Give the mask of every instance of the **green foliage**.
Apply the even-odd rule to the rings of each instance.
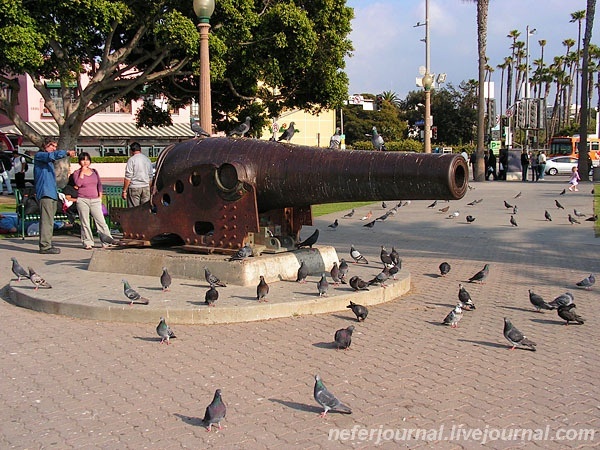
[[[345,202],[343,203],[333,203],[329,204],[313,205],[312,210],[313,216],[316,217],[336,212],[344,211],[348,211],[354,208],[357,208],[368,205],[374,202]]]
[[[150,100],[146,100],[136,113],[136,126],[139,128],[146,127],[152,129],[153,127],[168,126],[172,125],[172,120],[170,114]]]
[[[421,142],[411,139],[402,139],[397,141],[389,141],[385,143],[386,151],[393,151],[416,152],[424,152],[424,146]],[[352,145],[352,149],[359,150],[373,150],[373,146],[370,140],[368,141],[355,141]]]

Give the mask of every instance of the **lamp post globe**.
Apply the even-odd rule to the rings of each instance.
[[[215,0],[193,0],[193,8],[195,13],[201,22],[208,23],[214,11],[215,7]]]
[[[196,14],[199,19],[198,27],[200,36],[200,66],[199,89],[199,99],[198,108],[200,126],[212,135],[211,99],[210,70],[209,45],[208,46],[210,23],[209,22],[215,8],[215,0],[193,0],[193,7]]]

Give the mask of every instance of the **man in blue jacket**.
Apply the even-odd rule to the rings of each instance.
[[[57,142],[51,139],[46,139],[44,146],[44,150],[37,152],[34,157],[34,178],[36,193],[40,209],[40,216],[39,253],[44,254],[59,254],[61,249],[52,246],[52,242],[54,223],[54,217],[57,209],[58,195],[57,185],[54,165],[54,161],[67,157],[75,157],[75,150],[57,150]]]

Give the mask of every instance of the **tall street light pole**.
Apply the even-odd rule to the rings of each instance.
[[[215,0],[193,0],[193,8],[199,20],[198,27],[200,35],[200,66],[199,89],[199,116],[200,126],[209,133],[212,134],[211,99],[209,46],[208,44],[210,24],[210,18],[214,11],[215,5]]]
[[[424,153],[431,153],[431,89],[433,82],[433,78],[430,72],[430,47],[429,24],[429,0],[425,0],[425,37],[426,55],[425,74],[422,81],[423,87],[425,91],[425,113],[424,136]]]
[[[535,34],[537,29],[530,29],[528,24],[526,27],[526,50],[525,48],[526,56],[525,79],[524,93],[526,112],[527,116],[529,115],[530,101],[530,93],[529,70],[529,36]],[[529,123],[528,116],[525,121],[525,148],[529,148],[529,128],[531,124]]]

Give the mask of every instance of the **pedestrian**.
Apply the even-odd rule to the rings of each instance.
[[[580,179],[577,166],[572,167],[572,173],[568,183],[572,186],[569,187],[569,191],[573,191],[577,192],[578,190],[577,186],[578,186]]]
[[[63,158],[75,156],[75,150],[57,150],[57,143],[53,139],[47,138],[44,143],[43,150],[37,152],[34,157],[34,178],[36,194],[40,209],[39,238],[39,253],[44,254],[60,254],[60,249],[52,245],[52,241],[54,225],[54,218],[57,208],[58,192],[54,164],[54,162]]]
[[[497,180],[496,163],[496,157],[491,149],[489,151],[489,155],[487,159],[487,166],[485,179],[488,180],[491,174],[493,180]]]
[[[475,172],[477,156],[475,151],[474,149],[470,156],[469,161],[471,165],[471,169],[473,176],[473,181],[475,181]]]
[[[522,182],[527,182],[527,173],[529,165],[529,156],[525,148],[522,151],[521,158],[522,178]]]
[[[132,156],[128,159],[125,172],[125,178],[122,195],[122,198],[127,200],[128,207],[134,207],[150,201],[150,184],[153,174],[152,164],[149,158],[142,153],[140,144],[135,142],[130,145],[130,152]]]
[[[21,190],[25,188],[25,174],[28,169],[28,165],[25,157],[19,155],[18,151],[14,149],[13,154],[12,161],[13,171],[14,169],[15,184],[16,188]]]
[[[544,151],[543,149],[540,153],[538,157],[538,162],[539,180],[545,180],[545,172],[547,159]]]
[[[7,191],[7,195],[11,195],[13,194],[10,176],[10,172],[12,168],[12,166],[10,158],[4,158],[2,155],[0,158],[0,195],[4,194],[3,193],[2,183],[4,183]]]
[[[532,182],[537,182],[539,173],[538,170],[538,159],[537,155],[530,152],[530,159]]]
[[[115,242],[106,223],[102,209],[102,183],[99,175],[97,171],[90,167],[91,163],[91,158],[88,152],[82,152],[78,158],[80,168],[73,173],[73,178],[77,192],[77,200],[76,202],[78,214],[81,224],[81,240],[83,245],[86,250],[91,250],[94,246],[94,239],[91,227],[90,218],[90,213],[94,220],[98,233],[101,237],[102,247],[108,247]]]

